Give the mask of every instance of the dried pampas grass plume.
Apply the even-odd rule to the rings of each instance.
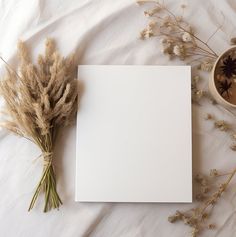
[[[72,122],[75,116],[78,106],[78,86],[77,81],[74,76],[76,68],[73,61],[73,55],[66,58],[61,57],[55,47],[53,39],[46,39],[45,54],[38,56],[38,61],[36,65],[31,62],[26,46],[21,40],[18,44],[18,53],[20,64],[16,70],[12,68],[1,58],[5,62],[7,71],[6,75],[0,82],[0,92],[6,103],[5,111],[6,115],[6,120],[1,125],[17,135],[27,138],[36,144],[41,150],[44,164],[42,176],[28,209],[32,209],[40,192],[43,191],[45,196],[45,203],[44,210],[45,212],[53,208],[58,208],[62,203],[56,189],[56,179],[53,164],[53,154],[54,146],[57,134],[59,128],[66,126]]]

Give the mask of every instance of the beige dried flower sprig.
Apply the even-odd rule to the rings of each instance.
[[[169,9],[165,4],[157,0],[138,0],[137,3],[140,4],[151,3],[153,7],[148,10],[144,11],[144,15],[150,19],[147,27],[140,32],[140,39],[147,39],[153,37],[158,37],[163,47],[163,53],[169,56],[170,59],[176,57],[182,60],[185,60],[189,63],[200,62],[199,68],[205,71],[211,71],[214,62],[218,56],[216,52],[209,46],[209,42],[212,38],[222,26],[222,25],[217,28],[213,33],[206,41],[202,40],[199,36],[197,36],[192,26],[184,19],[183,14],[179,16],[176,15],[172,12]],[[187,5],[181,5],[183,12]]]
[[[199,204],[198,206],[189,210],[181,212],[177,210],[175,214],[168,217],[168,221],[171,223],[175,223],[177,221],[182,221],[186,225],[191,226],[191,237],[195,237],[202,233],[206,229],[213,229],[216,227],[214,223],[212,223],[210,219],[213,209],[221,197],[224,192],[225,192],[236,173],[236,168],[231,172],[225,173],[221,173],[215,169],[210,170],[210,173],[209,177],[197,174],[195,178],[195,182],[200,186],[200,191],[195,197]],[[226,176],[226,181],[218,183],[218,179]],[[215,191],[215,186],[217,188]]]
[[[201,81],[201,77],[198,75],[192,77],[191,89],[192,95],[192,102],[195,103],[199,104],[199,101],[204,97],[208,94],[207,93],[205,90],[199,88],[199,82]]]
[[[19,42],[18,49],[20,63],[19,68],[13,69],[2,59],[7,65],[7,73],[0,83],[0,92],[6,103],[5,111],[6,119],[2,126],[20,136],[27,138],[36,144],[42,150],[43,166],[43,173],[29,207],[29,211],[32,209],[40,192],[44,192],[45,198],[44,213],[52,208],[58,208],[62,203],[56,189],[56,179],[53,165],[54,147],[58,131],[60,128],[69,124],[73,121],[78,105],[78,88],[77,81],[74,76],[75,72],[75,66],[73,60],[73,55],[67,58],[62,58],[56,49],[53,40],[47,39],[45,49],[45,55],[39,55],[37,65],[34,65],[30,60],[29,54],[23,42]]]
[[[215,101],[207,90],[205,90],[199,85],[202,80],[202,77],[198,75],[194,75],[196,76],[192,76],[191,87],[192,99],[192,103],[194,103],[200,105],[200,101],[203,99],[205,99],[209,101],[213,104],[217,103]]]
[[[181,221],[185,224],[191,227],[191,236],[195,237],[202,233],[206,229],[215,229],[215,224],[211,222],[210,218],[213,210],[222,195],[227,189],[229,185],[234,177],[236,173],[236,168],[234,168],[233,171],[222,173],[215,169],[210,169],[209,176],[205,176],[200,174],[196,175],[194,180],[198,186],[198,192],[195,197],[196,201],[200,202],[198,206],[189,210],[181,212],[176,210],[176,213],[168,218],[169,222],[173,223],[177,221]],[[236,138],[236,134],[233,129],[231,125],[227,122],[223,120],[218,120],[211,114],[207,114],[205,119],[213,122],[215,128],[221,131],[228,133],[234,141]],[[225,178],[224,182],[218,180],[221,178]],[[236,146],[234,143],[231,147],[232,150],[236,150],[232,148]]]
[[[230,146],[230,149],[234,151],[236,151],[236,131],[235,131],[233,126],[231,124],[224,120],[217,120],[214,115],[213,115],[209,113],[208,113],[205,118],[206,120],[210,120],[214,123],[214,127],[220,130],[221,131],[228,133],[233,142],[232,143]]]

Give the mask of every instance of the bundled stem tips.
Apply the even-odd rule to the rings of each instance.
[[[32,141],[41,149],[43,161],[43,173],[29,207],[29,211],[32,209],[40,193],[43,192],[45,196],[45,203],[44,210],[45,212],[53,208],[58,208],[62,203],[56,189],[56,179],[55,172],[53,167],[54,147],[56,139],[56,135],[59,128],[66,126],[72,122],[75,116],[78,106],[78,86],[77,81],[74,77],[76,67],[73,62],[73,55],[63,59],[57,51],[53,39],[47,39],[45,47],[45,55],[39,55],[37,64],[33,64],[30,59],[29,54],[25,45],[21,40],[18,44],[19,68],[15,69],[11,68],[5,61],[7,69],[7,73],[0,83],[0,92],[4,99],[6,104],[5,111],[7,117],[2,126],[18,135],[26,138]]]

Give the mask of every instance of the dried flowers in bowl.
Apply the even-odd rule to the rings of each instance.
[[[215,99],[220,103],[225,106],[230,107],[235,107],[236,109],[236,47],[233,47],[224,52],[217,60],[214,66],[212,73],[212,75],[209,82],[209,87],[210,91]]]
[[[58,194],[56,187],[56,178],[53,164],[54,156],[54,147],[58,132],[60,128],[69,124],[73,119],[77,110],[78,88],[77,81],[74,76],[74,73],[76,68],[73,62],[73,57],[62,58],[55,48],[54,42],[50,39],[46,40],[45,55],[39,55],[37,64],[33,64],[29,58],[29,54],[23,42],[19,42],[18,49],[20,64],[18,68],[12,68],[1,58],[5,63],[7,67],[7,73],[0,83],[0,91],[1,95],[5,101],[5,113],[6,117],[1,126],[16,134],[29,140],[37,145],[41,151],[41,156],[43,163],[42,175],[36,189],[28,210],[32,209],[40,193],[43,192],[45,200],[44,213],[53,208],[58,209],[62,202]]]

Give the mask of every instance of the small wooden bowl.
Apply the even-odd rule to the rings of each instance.
[[[226,55],[230,52],[232,51],[236,51],[236,47],[232,47],[221,54],[216,61],[213,67],[213,69],[211,75],[209,79],[209,90],[211,94],[216,101],[218,103],[226,107],[231,108],[236,108],[236,104],[231,103],[228,101],[223,97],[222,96],[217,89],[216,84],[215,77],[216,79],[216,69],[218,65],[220,60]]]

